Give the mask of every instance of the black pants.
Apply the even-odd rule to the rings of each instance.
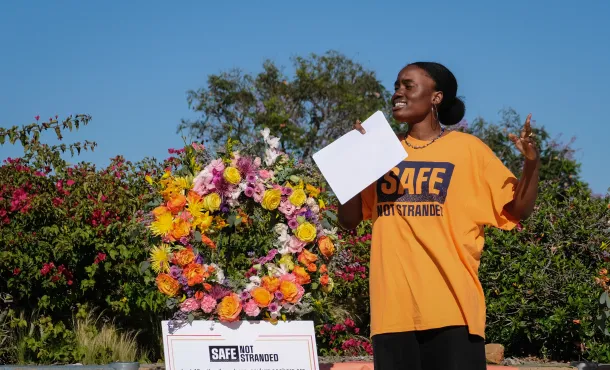
[[[374,356],[374,370],[486,370],[486,364],[485,347],[483,338],[469,334],[466,327],[449,327],[445,328],[414,332],[407,332],[380,334],[372,337]]]

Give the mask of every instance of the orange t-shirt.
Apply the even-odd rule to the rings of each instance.
[[[486,313],[484,294],[478,278],[478,270],[484,242],[483,226],[490,225],[508,230],[517,225],[502,208],[512,200],[517,180],[496,156],[491,149],[475,136],[453,130],[424,149],[412,149],[402,142],[409,156],[375,183],[361,193],[364,219],[372,219],[373,223],[370,269],[371,336],[383,333],[433,329],[447,326],[468,325],[470,333],[484,337]],[[413,145],[421,145],[426,143],[409,137],[408,141]]]

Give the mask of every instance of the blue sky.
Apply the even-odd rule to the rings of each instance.
[[[182,118],[194,117],[186,102],[186,91],[204,86],[208,75],[236,67],[255,73],[267,57],[290,70],[290,57],[335,49],[376,71],[383,84],[390,90],[397,72],[404,64],[417,60],[439,61],[451,68],[460,83],[459,94],[466,96],[468,121],[478,116],[497,121],[500,108],[513,107],[523,116],[532,111],[536,123],[567,139],[576,136],[577,157],[583,164],[583,177],[597,193],[605,193],[610,184],[609,146],[610,128],[607,112],[610,100],[610,0],[590,0],[578,4],[574,1],[377,1],[225,1],[179,1],[172,5],[166,1],[5,1],[0,3],[0,127],[30,123],[37,114],[43,117],[84,113],[93,115],[92,124],[79,133],[66,135],[66,142],[88,139],[100,144],[95,153],[82,155],[80,159],[106,165],[109,157],[120,153],[132,161],[148,156],[166,158],[167,148],[180,146],[182,142],[175,129]],[[20,148],[1,146],[0,158],[20,155]]]

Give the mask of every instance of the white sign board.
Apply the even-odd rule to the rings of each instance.
[[[378,111],[361,124],[367,133],[363,134],[355,130],[350,131],[313,155],[313,159],[342,205],[344,204],[372,183],[376,181],[408,156],[407,152],[394,132],[382,112]]]
[[[196,321],[190,325],[186,323],[171,333],[167,321],[162,321],[163,340],[166,370],[318,370],[318,360],[314,326],[312,321],[279,322],[275,325],[264,321],[243,321],[225,324],[208,321]]]

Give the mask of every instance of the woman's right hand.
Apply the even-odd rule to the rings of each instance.
[[[356,120],[356,121],[353,126],[354,129],[358,131],[362,134],[365,134],[366,132],[364,128],[362,126],[360,120]]]

